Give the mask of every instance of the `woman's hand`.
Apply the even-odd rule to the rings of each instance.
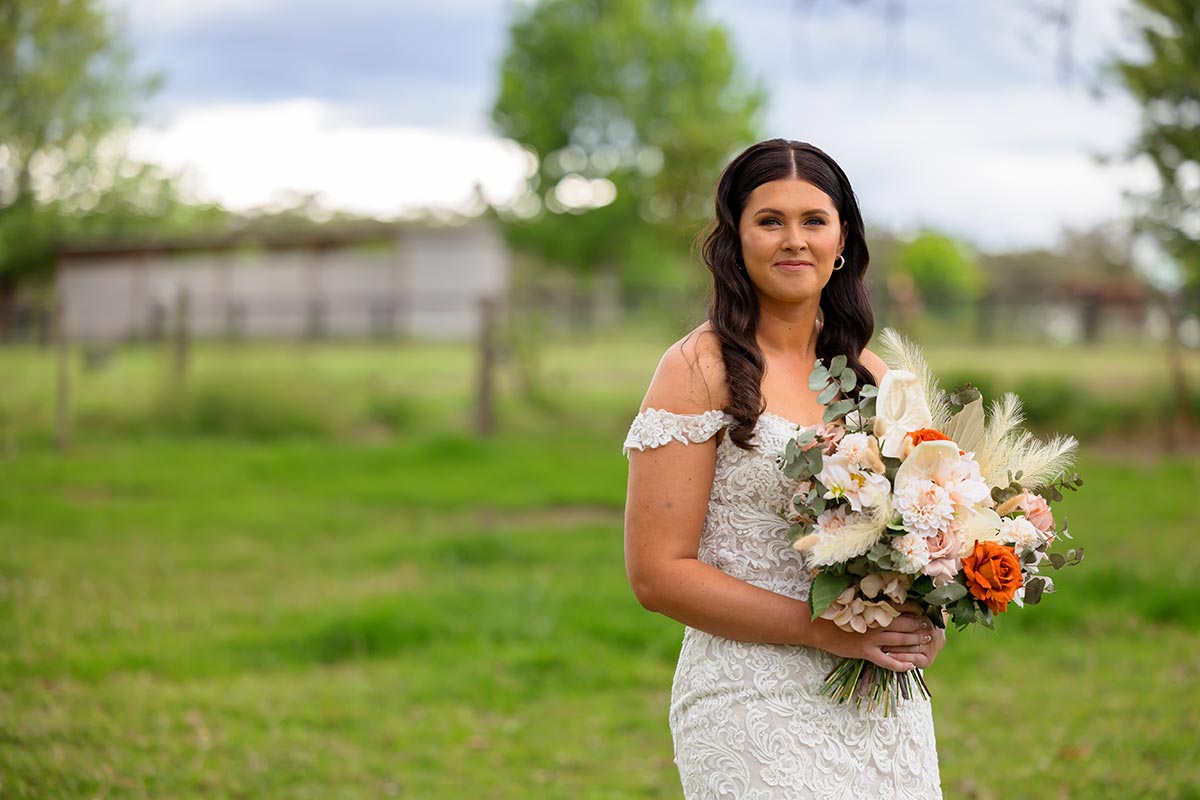
[[[903,613],[901,617],[917,616],[924,627],[920,630],[928,638],[917,646],[907,645],[886,648],[889,655],[894,655],[896,659],[911,664],[915,667],[924,669],[930,666],[945,645],[946,639],[945,628],[933,625],[916,604],[909,602],[899,608]],[[947,616],[943,610],[942,615],[944,622]]]
[[[931,665],[945,643],[945,633],[943,629],[936,628],[915,604],[906,604],[900,607],[903,613],[896,617],[887,628],[869,628],[865,633],[845,632],[829,620],[819,619],[813,621],[813,630],[816,635],[816,646],[847,658],[859,658],[897,672],[905,672],[914,668],[925,668]]]

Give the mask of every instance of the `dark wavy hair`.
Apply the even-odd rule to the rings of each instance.
[[[714,216],[700,252],[714,279],[708,318],[719,339],[730,399],[724,410],[735,419],[728,432],[733,442],[743,449],[753,449],[750,440],[759,416],[766,410],[761,388],[766,363],[755,338],[760,309],[755,289],[743,267],[739,223],[747,199],[756,187],[774,180],[793,178],[803,179],[825,192],[831,199],[847,232],[843,252],[845,267],[835,271],[821,293],[820,306],[823,318],[816,349],[818,358],[829,359],[840,354],[846,356],[850,368],[856,373],[858,387],[875,380],[858,358],[874,332],[874,321],[864,277],[870,259],[857,199],[845,173],[831,157],[811,144],[774,138],[754,145],[737,156],[724,170],[716,188]]]

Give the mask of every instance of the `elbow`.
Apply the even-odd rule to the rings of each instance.
[[[659,594],[656,589],[656,583],[644,576],[629,575],[629,581],[634,594],[639,603],[645,610],[657,613],[661,611]]]

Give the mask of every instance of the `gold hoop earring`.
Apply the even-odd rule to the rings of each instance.
[[[832,270],[836,271],[842,269],[845,265],[845,260],[844,256],[840,255],[836,259],[841,263],[836,263]]]

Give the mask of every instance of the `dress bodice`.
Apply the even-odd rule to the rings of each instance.
[[[741,580],[798,599],[807,599],[810,577],[800,555],[791,548],[785,534],[789,525],[782,516],[795,485],[780,469],[779,458],[789,440],[794,437],[801,426],[773,413],[763,413],[758,419],[751,441],[756,447],[751,452],[737,447],[727,435],[718,443],[713,481],[697,558]],[[624,444],[624,452],[662,446],[674,441],[690,444],[706,441],[733,422],[731,416],[717,409],[700,414],[679,414],[657,409],[647,409],[636,416]]]

